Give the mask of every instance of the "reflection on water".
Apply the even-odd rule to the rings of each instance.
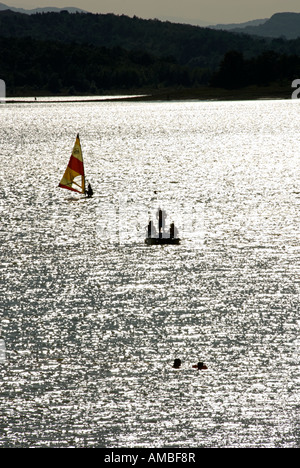
[[[110,103],[12,104],[1,107],[1,171],[0,175],[1,255],[1,338],[5,344],[5,358],[0,361],[1,416],[0,447],[298,447],[299,319],[299,178],[298,103],[294,100],[250,102]],[[57,187],[70,156],[76,133],[80,133],[87,176],[95,190],[95,197],[86,201]],[[183,240],[180,246],[148,247],[144,243],[147,222],[160,206],[167,211],[169,221],[174,221]],[[191,367],[200,360],[205,361],[209,370],[199,372]],[[183,363],[179,370],[172,369],[173,360],[179,356]]]

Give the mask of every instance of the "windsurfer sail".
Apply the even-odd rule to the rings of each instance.
[[[59,187],[84,194],[86,193],[85,186],[85,179],[83,159],[81,146],[79,137],[79,133],[77,135],[75,143],[68,165],[62,178],[59,184]]]

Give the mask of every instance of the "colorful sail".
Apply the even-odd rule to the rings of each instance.
[[[59,184],[59,187],[85,194],[85,180],[83,160],[82,151],[79,137],[79,133],[77,135],[75,143],[69,162],[62,179]]]

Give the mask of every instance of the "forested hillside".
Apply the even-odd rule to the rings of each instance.
[[[36,95],[44,94],[48,91],[52,94],[100,94],[104,92],[118,90],[123,91],[135,89],[156,89],[160,87],[172,87],[176,86],[191,87],[207,83],[208,78],[200,67],[188,67],[177,63],[171,58],[161,59],[142,51],[128,51],[120,47],[115,47],[110,49],[86,44],[66,44],[53,41],[39,41],[28,37],[23,39],[17,38],[0,38],[0,77],[5,81],[10,95],[28,94],[29,89]]]
[[[6,81],[8,94],[32,93],[36,95],[45,93],[58,94],[99,93],[107,91],[122,90],[155,89],[163,87],[187,87],[194,88],[206,85],[211,85],[231,88],[244,86],[249,83],[267,85],[271,82],[286,80],[290,81],[298,77],[300,49],[300,39],[295,40],[256,38],[247,35],[155,20],[145,20],[134,17],[80,13],[70,14],[66,12],[28,15],[3,10],[0,14],[0,78]],[[248,75],[248,79],[240,79],[244,74]],[[275,59],[276,66],[269,67]],[[242,63],[243,73],[239,67]]]
[[[186,64],[215,67],[226,52],[231,49],[242,51],[255,54],[266,47],[266,41],[261,42],[246,36],[192,26],[154,20],[147,20],[124,16],[92,14],[45,13],[32,15],[14,13],[8,10],[0,13],[0,34],[4,37],[17,37],[21,38],[29,36],[34,39],[70,43],[90,44],[101,47],[112,48],[117,46],[129,50],[141,50],[160,57],[172,56],[181,64]]]

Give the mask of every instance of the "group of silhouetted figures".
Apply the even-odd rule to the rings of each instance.
[[[207,367],[203,362],[199,362],[191,367],[199,370],[203,370],[207,369]],[[181,367],[181,361],[178,357],[177,359],[175,359],[173,364],[173,368],[177,369]]]

